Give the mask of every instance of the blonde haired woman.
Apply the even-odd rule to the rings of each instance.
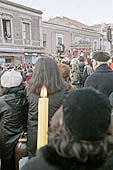
[[[76,89],[80,88],[80,81],[81,77],[78,64],[74,64],[73,66],[72,64],[72,71],[70,76],[71,80],[72,86]]]

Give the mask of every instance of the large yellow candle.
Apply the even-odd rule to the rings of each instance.
[[[37,149],[39,149],[45,145],[49,144],[48,143],[48,101],[49,101],[47,97],[47,90],[45,86],[44,85],[41,89],[41,95],[40,93],[41,98],[39,98],[38,105],[38,128],[37,143]]]

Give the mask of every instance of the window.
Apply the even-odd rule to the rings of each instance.
[[[80,44],[80,43],[82,39],[81,37],[75,37],[74,40],[75,45],[76,44]]]
[[[58,37],[58,45],[61,45],[62,43],[62,37]]]
[[[11,38],[11,21],[9,20],[4,19],[2,20],[3,22],[3,34],[5,39]]]
[[[56,34],[56,45],[62,45],[63,43],[63,34]]]
[[[30,40],[30,24],[28,23],[23,23],[23,39],[26,40]]]
[[[11,63],[12,59],[11,61],[11,58],[6,58],[5,61],[7,63]]]
[[[46,47],[47,45],[47,35],[45,34],[43,34],[43,47]]]

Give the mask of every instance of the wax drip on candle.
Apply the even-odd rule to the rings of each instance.
[[[41,98],[47,98],[47,88],[43,85],[41,89],[41,90],[40,94]]]

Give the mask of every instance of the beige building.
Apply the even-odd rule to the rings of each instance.
[[[43,49],[42,47],[43,43],[42,38],[42,11],[41,11],[27,7],[8,1],[4,0],[0,0],[0,64],[4,64],[4,63],[8,64],[13,63],[17,64],[22,63],[32,63],[36,61],[37,57],[41,53]]]
[[[105,50],[111,54],[113,57],[113,23],[105,24],[104,22],[103,24],[99,24],[91,26],[91,28],[97,31],[103,35],[104,44],[103,45]],[[108,40],[108,36],[107,38],[108,34],[107,36],[107,30],[110,25],[111,31],[111,44]]]
[[[43,21],[42,25],[43,33],[43,40],[44,52],[47,54],[57,54],[58,50],[62,48],[62,46],[63,44],[65,48],[65,52],[68,52],[69,50],[74,51],[82,50],[87,51],[91,51],[102,50],[103,48],[103,38],[102,34],[97,31],[94,30],[84,24],[81,23],[70,19],[66,17],[60,18],[62,17],[56,17],[53,19],[48,20],[50,21]]]

